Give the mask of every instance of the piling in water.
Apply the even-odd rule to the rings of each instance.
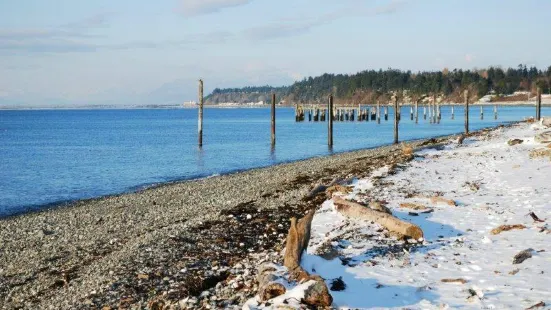
[[[468,135],[469,133],[469,91],[467,90],[466,89],[464,93],[465,109],[465,134]]]
[[[541,120],[541,96],[542,96],[541,92],[541,88],[539,86],[537,89],[537,93],[536,110],[536,119],[537,121]]]
[[[397,96],[395,96],[394,99],[394,144],[398,144],[398,126],[399,120],[398,101]]]
[[[199,100],[198,121],[198,144],[200,148],[203,144],[203,106],[204,102],[203,93],[203,81],[199,79],[199,87],[198,94]]]
[[[276,97],[275,93],[272,94],[271,113],[271,145],[274,146],[276,142]],[[311,119],[311,114],[309,114],[309,118]]]
[[[333,95],[331,95],[329,96],[328,105],[328,111],[329,115],[328,116],[328,146],[331,147],[333,146]]]

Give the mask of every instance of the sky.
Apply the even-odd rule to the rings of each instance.
[[[459,68],[470,69],[492,66],[515,67],[520,63],[545,69],[551,64],[551,40],[546,39],[551,28],[551,1],[545,0],[257,0],[87,0],[0,0],[0,106],[12,107],[105,104],[163,104],[197,100],[197,79],[204,79],[206,93],[218,88],[264,85],[288,85],[305,77],[329,73],[354,73],[367,69],[392,68],[417,71]]]

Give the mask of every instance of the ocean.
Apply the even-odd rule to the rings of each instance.
[[[153,185],[168,182],[207,177],[314,157],[390,144],[393,140],[393,110],[389,109],[389,122],[334,122],[334,146],[330,150],[327,145],[327,122],[295,122],[293,108],[277,108],[277,143],[273,150],[270,143],[270,108],[206,108],[204,112],[204,144],[202,148],[197,147],[197,109],[71,110],[0,110],[0,217],[36,210],[64,202],[138,190]],[[409,107],[404,107],[400,127],[400,141],[439,136],[462,132],[464,127],[463,107],[455,107],[455,120],[451,120],[450,107],[443,107],[441,124],[431,124],[422,117],[422,107],[418,125],[409,119]],[[535,114],[535,107],[499,107],[497,121],[493,115],[493,107],[485,107],[484,120],[480,120],[480,108],[476,106],[471,109],[470,128],[474,130],[524,119]],[[551,108],[544,107],[541,114],[550,115]]]

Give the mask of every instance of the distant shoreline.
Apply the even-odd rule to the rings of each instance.
[[[191,109],[197,109],[197,106],[181,106],[159,107],[128,107],[122,106],[120,107],[43,107],[37,108],[33,107],[23,108],[8,108],[0,107],[0,111],[32,111],[75,110],[168,110]],[[535,106],[535,102],[531,101],[529,102],[521,101],[519,102],[482,102],[470,103],[470,106],[492,106],[496,105],[501,106]],[[272,105],[266,104],[264,105],[251,106],[245,105],[226,106],[212,105],[205,105],[204,108],[227,109],[243,109],[250,108],[255,109],[270,108]],[[463,106],[465,103],[441,103],[440,106]],[[551,100],[542,100],[542,107],[547,107],[551,106]],[[293,108],[295,105],[277,105],[276,108]],[[323,103],[306,103],[301,106],[325,105]],[[414,103],[403,103],[402,106],[410,106]],[[362,104],[362,106],[372,106],[375,104]],[[419,104],[419,106],[427,106],[427,104]],[[339,107],[338,102],[335,107]],[[345,107],[351,107],[349,104]]]

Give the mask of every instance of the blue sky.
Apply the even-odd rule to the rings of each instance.
[[[196,99],[197,79],[204,78],[207,92],[216,87],[237,87],[249,85],[286,85],[300,79],[325,73],[353,73],[367,69],[391,68],[418,70],[439,70],[443,68],[471,68],[493,66],[516,66],[521,63],[546,68],[551,64],[551,41],[546,39],[551,28],[551,1],[543,0],[254,0],[102,0],[86,1],[64,0],[0,0],[0,105],[15,107],[25,105],[43,106],[56,105],[159,103],[173,103]]]

